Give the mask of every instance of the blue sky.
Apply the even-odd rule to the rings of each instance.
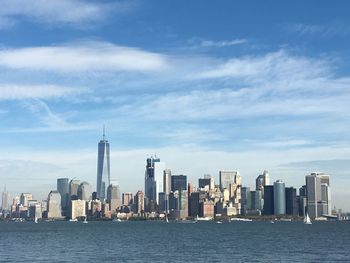
[[[11,194],[29,191],[42,199],[53,188],[57,177],[77,177],[95,185],[97,145],[105,123],[112,151],[112,177],[119,182],[123,191],[136,191],[143,188],[144,165],[147,155],[156,153],[174,173],[186,173],[193,183],[206,172],[217,178],[219,169],[239,169],[247,186],[253,186],[255,177],[265,169],[269,170],[273,180],[282,179],[287,185],[302,186],[305,175],[316,170],[331,173],[334,204],[349,210],[349,204],[343,201],[350,197],[349,188],[350,157],[349,136],[350,67],[349,62],[350,18],[347,12],[350,6],[347,1],[295,1],[291,2],[271,1],[96,1],[69,0],[55,1],[33,0],[1,0],[0,21],[0,154],[0,167],[1,185],[6,184]]]

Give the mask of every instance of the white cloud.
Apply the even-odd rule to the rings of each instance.
[[[87,22],[101,19],[108,12],[108,8],[113,7],[108,5],[89,1],[77,0],[61,0],[57,1],[43,0],[2,0],[1,3],[0,14],[0,18],[5,19],[14,23],[20,17],[24,17],[41,21],[45,21],[47,23],[68,23],[73,24]],[[115,4],[114,8],[119,9]]]
[[[44,47],[36,47],[13,49],[4,49],[0,51],[0,66],[16,69],[51,71],[66,72],[65,73],[87,71],[105,71],[109,72],[122,71],[137,71],[141,72],[158,71],[164,70],[167,66],[167,61],[165,56],[155,53],[144,51],[136,48],[124,47],[102,42],[86,42],[84,43],[74,43],[60,46]]]
[[[59,98],[66,97],[78,94],[89,91],[86,89],[77,88],[55,85],[27,85],[5,84],[0,84],[0,100],[10,100],[33,99],[44,99]]]
[[[206,40],[203,41],[199,44],[203,47],[224,47],[238,45],[246,43],[248,41],[245,39],[235,39],[233,40],[216,41]]]

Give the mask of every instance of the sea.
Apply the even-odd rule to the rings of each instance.
[[[213,222],[184,223],[156,221],[131,221],[119,222],[107,221],[103,222],[91,221],[89,223],[60,221],[48,222],[42,221],[36,224],[32,222],[0,222],[0,262],[167,262],[350,262],[350,222],[315,222],[311,225],[306,225],[301,222],[278,222],[274,223],[258,221],[248,222],[224,222],[220,224]]]

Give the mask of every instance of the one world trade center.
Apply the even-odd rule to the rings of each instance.
[[[105,128],[103,128],[103,136],[102,140],[98,143],[98,154],[97,175],[97,188],[96,190],[98,199],[102,200],[106,198],[106,190],[110,183],[110,149],[108,140],[105,139]]]

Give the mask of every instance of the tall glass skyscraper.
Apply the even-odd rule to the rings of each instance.
[[[102,200],[106,198],[106,192],[107,188],[110,184],[110,148],[108,140],[105,139],[105,129],[103,129],[103,139],[99,142],[98,147],[98,155],[97,176],[97,198],[101,199]]]

